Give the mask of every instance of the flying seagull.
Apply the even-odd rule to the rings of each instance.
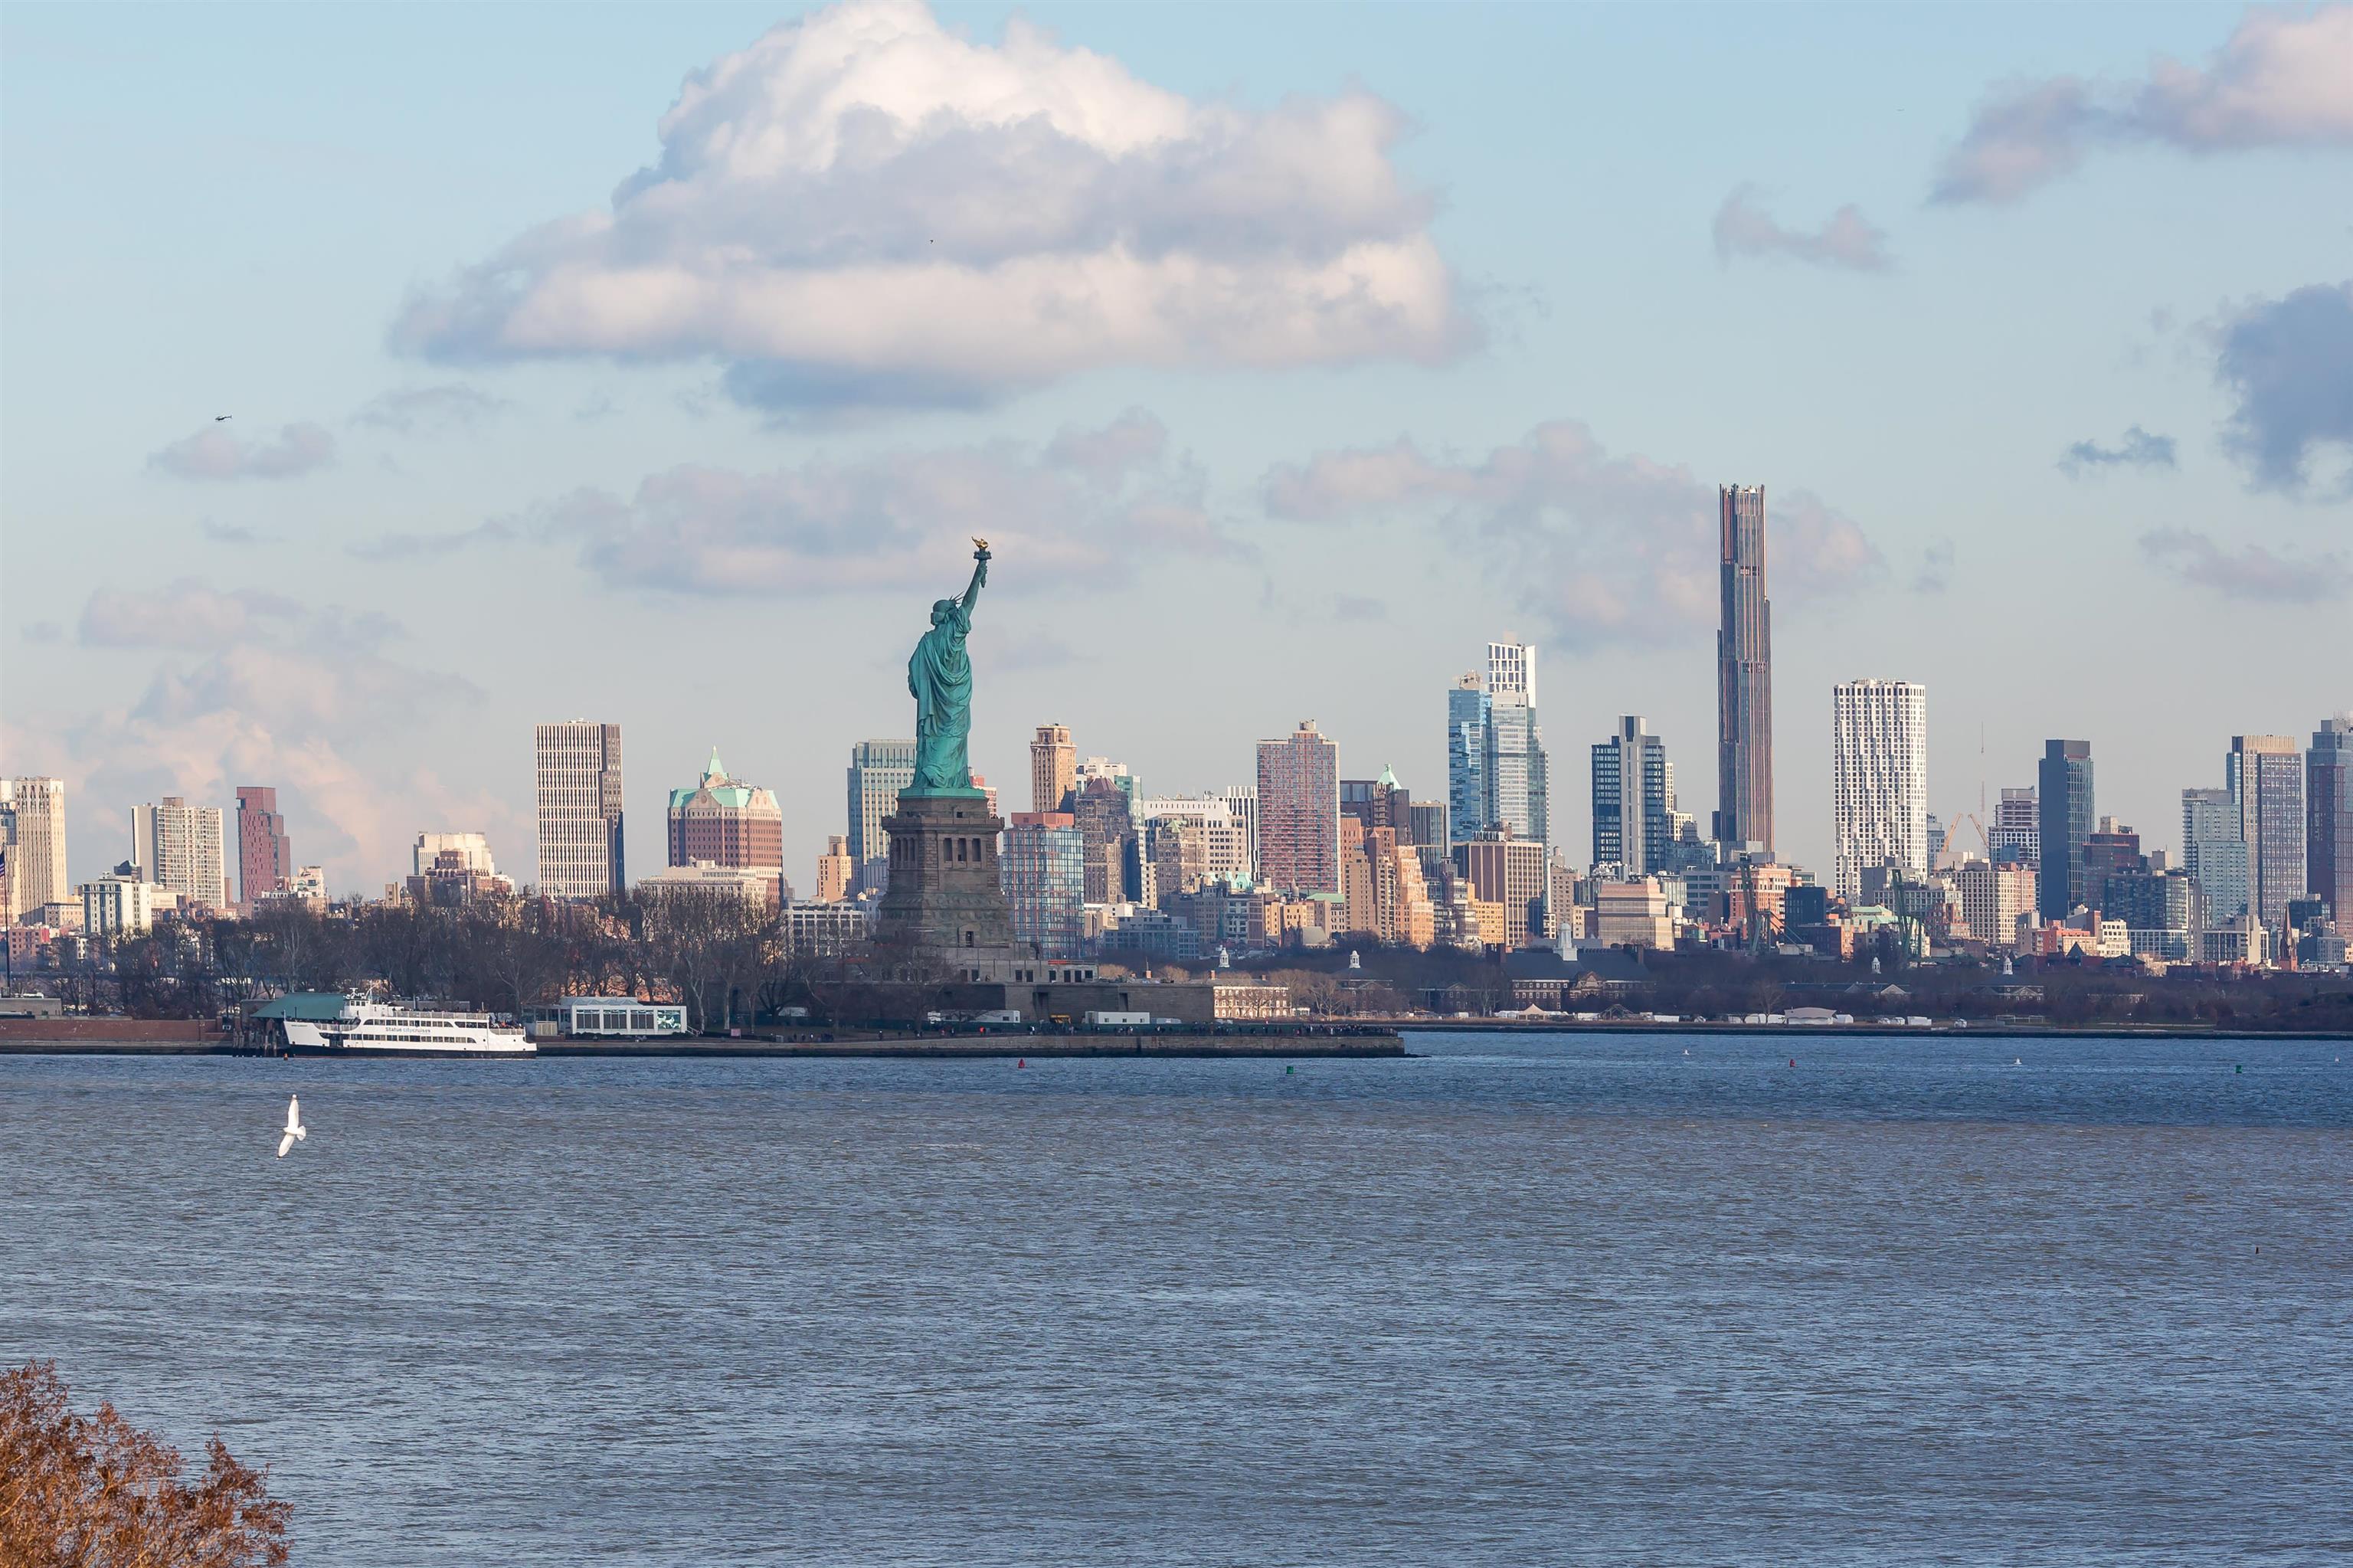
[[[296,1141],[307,1139],[307,1129],[300,1121],[299,1097],[290,1096],[286,1124],[278,1146],[277,1156],[282,1160]]]

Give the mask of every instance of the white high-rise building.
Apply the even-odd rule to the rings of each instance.
[[[182,798],[166,796],[160,803],[137,805],[132,810],[132,846],[131,859],[144,881],[176,894],[183,908],[198,906],[225,909],[233,904],[225,872],[225,814],[220,807],[190,807]]]
[[[1199,833],[1200,875],[1205,882],[1250,878],[1250,835],[1224,795],[1145,798],[1135,802],[1135,817],[1148,835],[1165,829],[1185,829]]]
[[[1221,792],[1239,826],[1241,835],[1247,874],[1254,884],[1260,877],[1260,865],[1258,854],[1259,800],[1256,784],[1229,785]]]
[[[18,916],[47,904],[64,904],[74,896],[68,875],[64,781],[57,778],[25,777],[0,779],[0,805],[13,819],[14,842],[8,845],[6,873],[10,885],[12,916]]]
[[[619,725],[575,720],[537,725],[535,734],[538,855],[538,885],[541,894],[556,898],[591,899],[625,891],[621,731]]]
[[[1508,641],[1488,643],[1484,772],[1485,827],[1508,826],[1516,838],[1549,845],[1548,768],[1536,706],[1536,650],[1532,646]]]
[[[1488,643],[1488,673],[1487,691],[1492,698],[1515,697],[1532,708],[1536,704],[1535,675],[1535,650],[1533,646],[1506,641]]]
[[[1921,878],[1927,870],[1926,687],[1915,683],[1867,680],[1841,683],[1833,691],[1834,892],[1852,901],[1861,897],[1862,870],[1891,861]]]
[[[436,832],[420,831],[412,852],[412,874],[422,877],[438,865],[444,852],[455,853],[464,872],[492,877],[497,874],[493,855],[483,833],[471,832]]]

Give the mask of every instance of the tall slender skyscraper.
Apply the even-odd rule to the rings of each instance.
[[[1031,746],[1031,814],[1064,811],[1064,800],[1076,785],[1077,755],[1070,728],[1061,725],[1038,726]]]
[[[1767,579],[1767,527],[1765,493],[1762,486],[1720,486],[1720,573],[1718,801],[1711,833],[1726,853],[1736,853],[1745,844],[1757,843],[1767,853],[1774,849],[1770,627]]]
[[[1341,893],[1338,839],[1339,791],[1335,746],[1308,720],[1288,737],[1259,742],[1258,824],[1261,881],[1278,891],[1299,894]]]
[[[912,739],[870,739],[854,744],[847,776],[849,853],[858,868],[858,886],[861,889],[879,889],[887,885],[890,846],[882,821],[897,811],[899,792],[913,784],[917,743]]]
[[[1451,833],[1458,838],[1471,836],[1487,825],[1488,796],[1486,772],[1490,700],[1482,675],[1475,672],[1461,675],[1448,693],[1447,719],[1448,802]]]
[[[2307,892],[2327,901],[2339,931],[2353,930],[2353,712],[2328,718],[2314,735],[2306,755]]]
[[[2305,766],[2301,751],[2290,736],[2253,735],[2233,736],[2226,762],[2226,785],[2239,811],[2242,836],[2247,846],[2249,909],[2266,928],[2276,927],[2285,916],[2287,901],[2302,895],[2306,881]]]
[[[555,898],[589,899],[623,892],[626,885],[623,813],[621,728],[618,725],[577,720],[538,725],[534,729],[539,892]]]
[[[2097,891],[2089,887],[2084,849],[2095,824],[2093,763],[2087,740],[2050,739],[2038,770],[2040,873],[2038,878],[2038,910],[2047,920],[2063,919],[2075,906],[2087,904]]]
[[[15,842],[8,857],[8,873],[13,889],[14,912],[17,916],[47,904],[65,904],[72,894],[67,865],[65,785],[60,778],[20,777],[0,780],[0,799],[5,799],[14,818]]]
[[[1484,827],[1508,826],[1515,838],[1549,845],[1548,767],[1536,705],[1535,648],[1508,641],[1488,644],[1486,743],[1482,777],[1486,794]]]
[[[1863,871],[1892,863],[1920,877],[1927,869],[1925,687],[1915,683],[1867,680],[1839,683],[1833,691],[1834,890],[1852,902],[1861,896]]]
[[[259,895],[286,892],[294,869],[283,818],[277,811],[274,787],[238,787],[236,791],[239,877],[237,892],[238,903],[249,907]]]

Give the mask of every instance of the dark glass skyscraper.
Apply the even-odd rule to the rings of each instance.
[[[2037,908],[2046,919],[2063,919],[2077,904],[2085,904],[2098,890],[2089,887],[2084,849],[2094,827],[2093,764],[2087,741],[2051,739],[2039,767],[2038,786],[2040,810]]]
[[[1762,486],[1720,486],[1721,616],[1718,646],[1719,702],[1718,803],[1712,834],[1729,853],[1750,842],[1773,850],[1771,666],[1765,495]]]
[[[2307,891],[2327,901],[2339,931],[2353,928],[2353,713],[2330,718],[2315,733],[2306,758]]]

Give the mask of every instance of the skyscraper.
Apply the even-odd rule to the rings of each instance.
[[[44,777],[21,777],[0,780],[0,798],[5,798],[14,818],[16,841],[9,857],[9,872],[14,890],[14,910],[19,916],[46,904],[65,904],[72,894],[67,868],[66,789],[62,779]]]
[[[1482,675],[1474,672],[1461,676],[1448,694],[1448,802],[1451,832],[1466,838],[1487,824],[1486,759],[1489,701]]]
[[[1034,945],[1039,956],[1049,959],[1077,959],[1084,931],[1084,842],[1074,816],[1065,812],[1015,813],[1008,821],[999,871],[1016,942]]]
[[[2326,901],[2340,932],[2353,930],[2353,712],[2330,717],[2315,733],[2306,758],[2306,814],[2307,892]]]
[[[2226,784],[2238,809],[2242,836],[2247,846],[2249,909],[2267,929],[2276,927],[2285,916],[2288,900],[2302,895],[2306,879],[2305,768],[2303,754],[2290,736],[2252,735],[2233,736],[2226,762]]]
[[[230,901],[225,868],[225,827],[223,811],[218,807],[190,807],[183,798],[167,796],[160,802],[132,807],[132,860],[145,880],[178,894],[184,906],[226,907]]]
[[[1661,737],[1649,734],[1641,715],[1624,715],[1611,737],[1592,747],[1592,866],[1619,866],[1620,876],[1635,877],[1665,870],[1677,831],[1673,773]]]
[[[1367,831],[1387,828],[1397,832],[1400,842],[1412,843],[1409,810],[1411,802],[1409,792],[1398,782],[1392,768],[1386,765],[1377,779],[1343,779],[1340,786],[1340,814],[1358,820]]]
[[[1258,792],[1255,784],[1229,785],[1221,792],[1239,828],[1248,878],[1254,883],[1260,880],[1258,814]]]
[[[1307,719],[1288,737],[1260,741],[1258,750],[1259,832],[1261,880],[1276,890],[1293,894],[1341,893],[1338,840],[1338,779],[1335,746]]]
[[[2229,789],[2192,788],[2182,790],[2184,868],[2198,897],[2193,916],[2196,929],[2224,929],[2248,908],[2248,862],[2237,806]]]
[[[294,867],[283,818],[278,813],[274,787],[238,787],[236,791],[239,877],[237,890],[238,903],[249,906],[259,895],[287,891]]]
[[[1069,727],[1060,724],[1038,726],[1030,747],[1032,813],[1049,813],[1063,811],[1065,800],[1076,784],[1076,751]]]
[[[2015,862],[2040,868],[2038,790],[2032,787],[2001,789],[1994,821],[1988,834],[1988,849],[1992,859],[1998,862]]]
[[[772,791],[733,779],[726,773],[715,747],[698,786],[671,790],[668,809],[668,865],[682,868],[702,861],[724,868],[758,872],[767,878],[770,904],[781,906],[786,886],[783,870],[783,815]]]
[[[1833,690],[1834,889],[1852,902],[1862,895],[1863,871],[1893,863],[1919,878],[1926,874],[1926,765],[1925,687],[1915,683],[1868,680],[1841,683]]]
[[[1453,864],[1478,900],[1501,905],[1504,916],[1504,944],[1511,948],[1542,945],[1551,934],[1547,901],[1550,892],[1549,855],[1544,844],[1517,839],[1506,826],[1484,831],[1452,846]]]
[[[1774,849],[1770,629],[1767,578],[1767,528],[1765,494],[1762,486],[1720,486],[1719,490],[1720,572],[1718,801],[1712,834],[1728,855],[1753,842],[1768,853]]]
[[[621,730],[619,725],[577,720],[537,725],[535,732],[538,870],[539,892],[553,898],[588,899],[622,892],[626,885],[623,810]]]
[[[1485,826],[1508,825],[1516,838],[1542,844],[1549,844],[1548,770],[1536,704],[1535,648],[1509,641],[1488,644],[1486,751],[1484,760]]]
[[[2083,851],[2094,824],[2094,770],[2087,740],[2049,739],[2038,769],[2040,874],[2037,890],[2039,911],[2047,920],[2063,920],[2077,905],[2086,905],[2094,891],[2088,887]]]
[[[1101,772],[1080,781],[1070,796],[1071,814],[1082,837],[1084,899],[1089,904],[1106,904],[1141,895],[1140,863],[1136,862],[1134,801],[1117,775]],[[1130,865],[1134,865],[1138,875],[1131,879]]]
[[[882,820],[897,811],[899,792],[913,785],[916,743],[913,739],[871,739],[855,743],[847,776],[849,853],[858,868],[857,885],[860,890],[882,888],[887,885],[890,850]]]

